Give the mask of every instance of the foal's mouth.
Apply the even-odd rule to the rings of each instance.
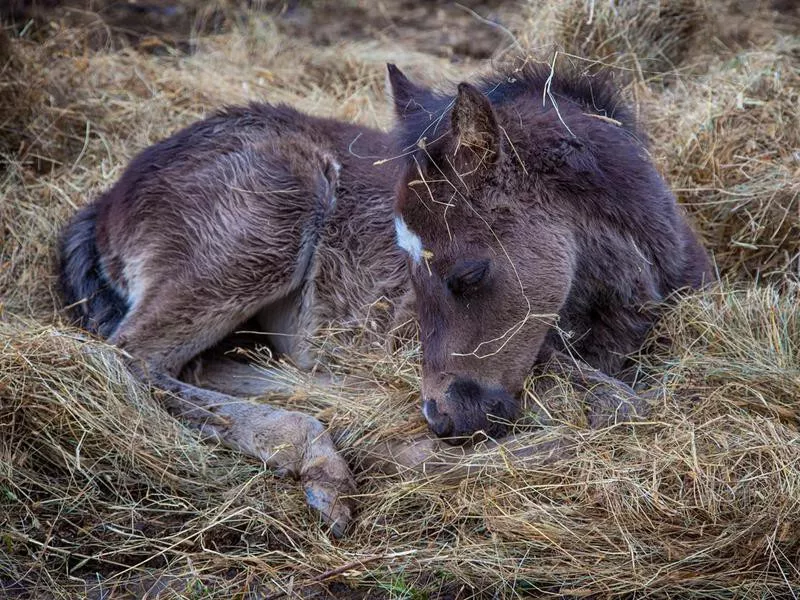
[[[511,424],[519,415],[519,401],[503,388],[486,386],[465,378],[457,378],[448,387],[444,400],[440,402],[430,399],[424,399],[422,406],[422,411],[431,431],[445,442],[455,445],[459,445],[471,442],[475,443],[490,438],[500,438],[507,434]]]

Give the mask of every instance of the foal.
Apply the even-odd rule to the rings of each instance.
[[[642,407],[628,386],[609,377],[625,377],[625,356],[640,346],[655,316],[642,308],[682,287],[698,286],[708,274],[707,257],[651,163],[630,114],[606,77],[550,72],[534,66],[496,74],[476,84],[461,83],[453,97],[413,85],[396,67],[388,65],[398,122],[390,134],[338,121],[308,116],[285,106],[259,104],[223,110],[142,151],[112,188],[78,212],[62,234],[60,277],[65,301],[72,306],[80,325],[141,359],[146,375],[167,392],[166,407],[210,436],[301,479],[308,500],[339,535],[351,518],[352,477],[323,426],[311,416],[241,400],[224,391],[251,396],[265,391],[249,367],[224,359],[198,372],[190,363],[246,322],[263,330],[272,349],[304,368],[315,362],[310,338],[326,324],[353,325],[373,320],[378,331],[388,331],[415,306],[422,344],[423,412],[434,434],[463,439],[478,431],[498,437],[519,413],[518,393],[535,363],[566,373],[588,389],[595,382],[614,381],[623,394],[587,393],[592,425],[627,419]],[[369,309],[379,301],[389,308],[377,316]]]

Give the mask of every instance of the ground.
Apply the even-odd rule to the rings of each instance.
[[[490,598],[521,595],[579,597],[796,597],[800,592],[800,156],[800,24],[796,2],[699,0],[426,2],[312,1],[307,2],[14,0],[0,8],[0,350],[0,596],[27,598],[227,598],[231,597]],[[508,457],[463,479],[403,474],[384,476],[362,468],[375,445],[424,430],[418,407],[418,347],[414,340],[344,352],[330,339],[320,341],[328,364],[370,384],[333,393],[286,367],[301,392],[269,401],[312,412],[340,433],[338,443],[357,474],[359,515],[346,538],[335,540],[316,522],[295,482],[275,478],[257,462],[204,442],[161,410],[153,393],[133,380],[116,351],[68,326],[55,290],[53,260],[57,231],[73,211],[110,185],[139,150],[221,105],[256,100],[286,102],[308,111],[386,128],[392,119],[384,91],[385,62],[395,62],[417,79],[445,87],[503,61],[520,59],[613,68],[651,138],[650,152],[712,254],[721,282],[704,292],[675,298],[639,360],[659,401],[651,421],[636,426],[589,431],[577,401],[565,390],[563,405],[551,408],[558,422],[529,434],[536,440],[567,439],[574,453],[536,466]]]

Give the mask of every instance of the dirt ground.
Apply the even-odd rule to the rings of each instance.
[[[12,0],[0,5],[0,406],[0,596],[14,598],[512,598],[521,596],[587,598],[788,598],[800,596],[800,130],[800,3],[785,0],[580,0],[450,1]],[[386,128],[392,120],[384,90],[385,62],[395,62],[418,80],[445,87],[505,61],[523,59],[613,69],[651,138],[651,153],[712,254],[722,282],[707,291],[675,299],[640,359],[661,399],[655,418],[636,429],[591,431],[569,389],[555,412],[559,424],[531,433],[531,440],[565,438],[576,446],[576,456],[533,468],[509,459],[504,468],[456,482],[417,475],[378,476],[361,468],[361,461],[376,444],[424,430],[418,407],[418,343],[403,339],[397,348],[333,349],[328,357],[341,370],[374,383],[374,391],[321,389],[287,365],[301,392],[269,402],[304,410],[347,432],[337,441],[357,474],[359,514],[347,538],[332,540],[308,510],[296,483],[276,478],[252,460],[203,442],[161,410],[152,393],[134,380],[116,352],[66,324],[54,284],[54,244],[60,227],[74,210],[111,185],[137,151],[224,104],[254,101],[287,102],[303,110]]]

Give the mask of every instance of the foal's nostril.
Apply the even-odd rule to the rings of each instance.
[[[439,413],[436,403],[432,400],[424,400],[422,410],[432,432],[439,437],[446,437],[452,434],[453,427],[453,422],[449,415],[445,413]]]
[[[432,422],[429,422],[429,426],[433,433],[439,437],[448,437],[452,434],[453,428],[453,422],[449,415],[443,414],[438,416],[436,420]]]

